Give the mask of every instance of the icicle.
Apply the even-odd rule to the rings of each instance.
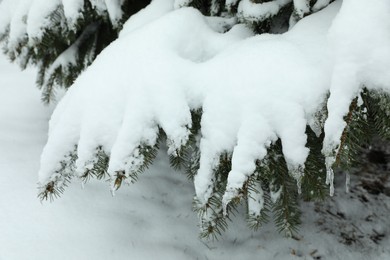
[[[298,192],[298,194],[301,194],[302,190],[301,187],[302,179],[304,175],[304,167],[302,166],[297,166],[299,167],[294,167],[291,169],[289,171],[290,174],[296,181]]]
[[[329,186],[330,184],[330,196],[333,196],[334,194],[334,173],[332,168],[328,168],[327,171],[327,182],[326,182]]]
[[[112,185],[110,189],[110,190],[112,197],[115,197],[116,193],[115,195],[115,189]]]
[[[301,177],[295,181],[297,181],[297,184],[298,194],[301,194],[302,192],[301,183],[302,177]]]
[[[329,191],[329,195],[332,196],[333,196],[334,192],[334,173],[332,168],[330,167],[328,168],[327,166],[326,171],[326,182],[324,182],[328,185],[330,185]]]
[[[329,185],[330,185],[330,196],[333,196],[334,194],[334,172],[332,168],[333,164],[335,160],[334,157],[327,157],[326,160],[326,170],[327,174],[326,179],[326,184]]]
[[[346,184],[345,182],[346,193],[349,193],[350,191],[350,173],[348,172],[346,172]]]

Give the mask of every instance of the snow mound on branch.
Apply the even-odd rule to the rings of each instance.
[[[340,119],[348,110],[340,110],[337,103],[351,100],[357,94],[360,82],[372,87],[390,87],[387,81],[388,74],[382,75],[380,84],[374,84],[368,76],[362,82],[358,78],[343,89],[341,85],[352,82],[350,78],[342,77],[338,70],[343,67],[343,62],[356,58],[366,62],[358,64],[359,72],[366,67],[378,73],[389,67],[390,60],[386,60],[375,51],[366,52],[368,46],[374,50],[378,43],[386,53],[390,47],[390,39],[379,35],[381,42],[361,43],[362,39],[356,38],[356,44],[343,48],[344,33],[358,12],[374,17],[378,15],[386,16],[387,0],[376,0],[379,7],[361,10],[364,0],[346,0],[340,14],[332,26],[331,43],[328,46],[327,33],[340,6],[339,1],[297,23],[291,31],[282,35],[262,35],[248,38],[249,32],[242,26],[236,26],[226,34],[215,33],[208,25],[204,17],[196,9],[184,8],[170,12],[158,18],[161,14],[145,10],[144,17],[130,19],[119,39],[104,50],[86,72],[80,76],[56,109],[50,122],[49,139],[41,157],[40,183],[44,185],[55,179],[62,166],[61,161],[77,146],[76,172],[81,176],[96,160],[96,148],[100,147],[110,158],[108,171],[111,177],[122,171],[126,177],[140,169],[144,159],[140,151],[141,147],[153,147],[156,143],[160,127],[166,133],[168,140],[168,153],[173,155],[188,141],[191,124],[191,111],[202,108],[200,151],[200,168],[194,180],[197,197],[200,203],[206,203],[212,194],[214,182],[214,171],[223,153],[232,153],[232,167],[223,201],[226,206],[254,171],[256,160],[261,160],[266,155],[268,146],[278,138],[282,140],[284,156],[290,172],[299,184],[308,152],[305,130],[315,119],[315,115],[330,90],[332,95],[327,107],[330,112],[329,120]],[[325,134],[342,132],[344,125],[327,123]],[[381,32],[387,29],[384,20],[380,20],[374,29],[367,25],[370,30]]]
[[[64,12],[65,17],[67,17],[68,22],[70,26],[74,26],[74,25],[77,20],[77,19],[81,18],[83,7],[84,9],[84,1],[80,0],[69,0],[65,1],[62,1]]]
[[[30,40],[35,39],[39,39],[42,37],[44,30],[50,26],[53,18],[51,16],[58,8],[63,7],[67,14],[71,15],[69,19],[77,15],[70,11],[72,6],[71,4],[76,1],[65,1],[64,7],[61,0],[54,0],[50,1],[40,0],[5,0],[0,3],[0,36],[9,33],[10,40],[7,47],[10,49],[18,49],[15,45],[19,43],[20,39],[28,36]]]
[[[331,95],[328,101],[328,118],[325,124],[325,137],[323,151],[324,155],[328,157],[327,161],[328,171],[328,182],[332,182],[333,174],[330,168],[334,161],[332,154],[334,150],[338,148],[343,130],[346,124],[343,117],[348,113],[351,102],[360,92],[363,86],[390,91],[390,73],[388,68],[390,67],[390,1],[382,0],[373,0],[368,6],[366,1],[362,0],[344,0],[339,14],[334,21],[329,33],[329,48],[332,54],[333,62],[333,71],[331,81],[330,91]]]
[[[23,34],[25,30],[25,26],[21,25],[23,24],[22,18],[25,14],[23,13],[24,9],[24,8],[28,8],[28,4],[23,1],[19,0],[9,1],[6,0],[0,4],[0,39],[4,35],[11,31],[16,31],[16,32],[9,36],[11,41]],[[11,25],[11,20],[13,22]]]
[[[45,30],[50,29],[53,23],[60,23],[61,30],[74,30],[78,19],[83,18],[84,0],[52,0],[48,1],[44,0],[5,0],[0,3],[0,36],[9,33],[8,49],[17,49],[21,39],[28,37],[30,41],[38,41],[43,37]],[[118,26],[118,23],[123,14],[121,8],[123,1],[115,0],[89,0],[95,11],[102,14],[107,11],[109,18],[114,26]],[[63,21],[58,19],[63,17]]]
[[[18,0],[10,1],[5,0],[4,2],[1,2],[0,7],[0,17],[0,35],[5,34],[8,29],[9,24],[17,7],[18,3]]]

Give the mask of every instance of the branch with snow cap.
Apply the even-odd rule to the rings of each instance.
[[[50,124],[50,138],[43,153],[40,179],[42,186],[51,182],[51,173],[61,170],[54,162],[69,152],[69,147],[58,144],[59,139],[68,144],[77,145],[77,171],[81,177],[89,171],[96,155],[96,147],[100,147],[110,157],[107,172],[111,177],[114,188],[141,168],[145,159],[139,147],[155,147],[160,127],[168,137],[169,152],[172,154],[186,144],[192,123],[190,111],[202,108],[200,151],[200,168],[194,180],[198,199],[201,206],[209,201],[214,193],[213,171],[218,165],[219,156],[227,150],[233,154],[233,167],[229,175],[227,197],[236,192],[253,172],[255,166],[254,162],[265,155],[267,146],[278,137],[282,139],[284,155],[291,173],[303,166],[307,155],[305,127],[307,115],[313,112],[301,104],[301,95],[313,87],[313,78],[323,71],[304,70],[313,61],[301,56],[301,51],[284,39],[293,35],[254,38],[236,45],[249,34],[243,26],[237,26],[225,34],[215,33],[209,28],[202,15],[192,9],[183,9],[164,16],[156,21],[145,24],[142,28],[122,35],[120,39],[103,52],[91,67],[91,71],[103,71],[97,79],[94,73],[86,73],[81,76],[56,109]],[[237,66],[245,69],[249,56],[264,57],[256,60],[257,66],[241,72],[251,77],[235,74]],[[108,64],[122,63],[122,67],[134,72],[130,75],[107,69]],[[290,72],[286,75],[287,79],[275,80],[281,69]],[[320,100],[322,90],[326,90],[319,81],[319,92],[314,93]],[[268,76],[256,74],[257,69],[268,70]],[[270,54],[279,49],[287,50],[276,56]],[[222,73],[229,77],[222,82],[219,78]],[[251,138],[255,138],[257,144],[252,148]],[[277,61],[274,66],[268,66],[270,60]],[[298,85],[300,89],[301,94],[294,94]],[[297,182],[301,178],[300,174],[294,174]],[[233,68],[221,64],[236,64]],[[221,206],[213,211],[223,212]],[[248,168],[243,169],[243,163],[248,163]],[[92,99],[87,93],[96,93]],[[148,77],[149,73],[153,73],[156,77]],[[76,113],[78,120],[71,119]],[[237,92],[238,85],[243,92]],[[287,52],[290,59],[284,58]],[[177,68],[173,74],[171,68]],[[274,91],[268,91],[271,85]],[[209,71],[217,72],[210,75]],[[269,94],[264,96],[266,90]]]
[[[318,113],[323,113],[323,102],[330,92],[323,150],[328,168],[332,166],[331,157],[346,125],[344,118],[351,102],[359,92],[360,78],[352,77],[356,71],[368,70],[381,79],[365,74],[364,82],[369,88],[390,91],[389,74],[382,75],[390,60],[372,50],[366,51],[366,43],[355,37],[359,43],[343,48],[345,42],[341,36],[334,36],[333,45],[327,45],[326,35],[340,6],[338,2],[317,13],[303,19],[290,31],[281,35],[261,35],[252,38],[245,27],[238,25],[225,34],[214,32],[200,13],[191,8],[183,8],[154,19],[130,19],[121,37],[102,52],[87,72],[81,75],[56,109],[50,124],[49,139],[41,158],[40,182],[42,186],[50,187],[61,168],[58,162],[77,144],[77,172],[82,177],[95,166],[98,146],[109,157],[107,167],[113,189],[119,188],[123,180],[130,179],[154,157],[144,155],[156,148],[161,130],[167,137],[168,152],[175,158],[191,139],[194,118],[190,114],[201,109],[202,117],[199,126],[200,142],[194,142],[200,154],[199,167],[195,176],[196,204],[201,216],[202,229],[206,231],[226,228],[225,219],[237,198],[245,197],[250,207],[250,213],[257,218],[261,213],[264,193],[270,194],[279,229],[291,233],[298,222],[297,202],[289,198],[297,199],[302,184],[309,178],[318,181],[318,176],[303,176],[308,171],[314,168],[308,160],[322,154],[311,146],[311,138],[320,143],[322,123],[315,123]],[[390,40],[386,35],[377,42],[383,54],[389,53]],[[342,11],[332,30],[344,34],[343,15],[350,16]],[[253,184],[253,191],[248,193],[248,186],[254,178],[259,178],[269,189],[260,190],[261,183]],[[334,64],[328,55],[328,47],[336,52]],[[344,0],[344,5],[357,7],[362,3]],[[355,63],[356,67],[344,66],[363,56],[362,63]],[[388,5],[385,0],[375,0],[384,6]],[[328,174],[328,182],[332,183],[333,174]],[[364,63],[374,58],[375,64]],[[111,70],[113,65],[124,70]],[[352,73],[342,74],[343,68]],[[132,20],[138,23],[134,28],[131,24]],[[373,9],[373,16],[378,15],[377,10]],[[389,28],[378,25],[379,30]],[[260,167],[259,162],[269,166]],[[359,46],[357,50],[350,46]]]
[[[43,89],[43,101],[50,102],[55,92],[53,81],[56,85],[67,89],[73,83],[75,78],[95,59],[96,55],[112,41],[117,38],[120,29],[125,19],[149,3],[146,1],[135,1],[130,3],[129,0],[54,0],[50,1],[36,0],[5,0],[0,3],[0,40],[3,44],[4,51],[12,60],[17,62],[23,69],[30,65],[38,67],[37,85]],[[101,24],[96,30],[91,30],[96,24]],[[75,64],[76,55],[79,59]]]
[[[344,118],[350,111],[350,106],[354,99],[359,96],[364,86],[370,89],[376,89],[389,91],[390,81],[390,74],[387,70],[390,59],[390,50],[389,46],[390,34],[390,1],[376,0],[372,2],[367,10],[367,3],[363,0],[344,0],[339,14],[334,21],[329,33],[330,46],[333,53],[334,61],[334,65],[330,90],[330,95],[328,103],[328,117],[325,124],[325,136],[323,148],[323,153],[327,157],[326,161],[328,170],[327,181],[331,186],[331,196],[333,193],[333,172],[332,167],[336,160],[337,154],[341,148],[341,138],[346,125]],[[355,31],[356,25],[360,28],[359,32]],[[356,15],[358,13],[365,14],[360,16]]]

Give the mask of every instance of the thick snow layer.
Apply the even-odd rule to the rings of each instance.
[[[173,172],[168,164],[168,160],[162,151],[153,166],[131,188],[119,190],[114,198],[109,195],[105,183],[92,181],[83,189],[77,184],[72,184],[61,198],[52,203],[40,203],[36,196],[36,173],[39,167],[39,157],[47,137],[47,124],[51,109],[44,108],[40,102],[40,93],[34,86],[35,72],[29,71],[21,72],[14,66],[6,62],[5,57],[0,55],[0,84],[1,88],[0,103],[0,192],[0,258],[5,260],[34,259],[48,260],[89,259],[99,260],[108,259],[159,259],[163,260],[204,259],[257,259],[262,260],[321,259],[344,260],[367,259],[389,259],[390,198],[384,194],[375,195],[367,193],[361,186],[351,186],[351,194],[345,194],[342,179],[336,196],[323,205],[303,204],[303,222],[297,239],[286,239],[277,233],[272,222],[257,232],[251,232],[242,217],[245,213],[241,211],[229,226],[229,230],[218,241],[206,242],[197,239],[198,233],[196,214],[191,210],[193,187],[184,174]],[[357,184],[357,180],[353,174],[351,184]]]
[[[295,11],[297,15],[301,18],[306,14],[310,12],[310,0],[293,0]]]
[[[83,9],[84,1],[82,0],[62,0],[63,10],[64,8],[64,14],[66,18],[67,16],[67,20],[70,27],[71,28],[77,20],[77,19],[81,18],[81,13]]]
[[[19,2],[14,14],[13,13],[12,19],[10,23],[9,44],[8,48],[12,48],[14,46],[18,46],[16,45],[23,40],[20,40],[26,37],[26,22],[27,24],[26,18],[28,11],[31,6],[32,2],[32,0],[21,0]]]
[[[371,1],[369,6],[365,0],[344,0],[339,14],[334,21],[329,33],[329,40],[331,56],[333,60],[333,70],[330,91],[331,95],[328,101],[328,117],[325,124],[325,136],[323,152],[326,155],[331,157],[333,150],[339,146],[342,133],[345,126],[344,117],[348,112],[351,101],[358,95],[363,86],[371,88],[384,89],[390,92],[390,74],[389,70],[390,64],[390,1],[384,0],[379,0]],[[334,158],[327,158],[329,168]]]
[[[41,39],[46,29],[51,27],[53,22],[61,22],[59,30],[64,30],[66,29],[73,30],[78,19],[82,18],[82,13],[84,6],[84,0],[53,0],[49,1],[41,0],[4,0],[0,6],[0,35],[9,33],[9,37],[7,49],[10,51],[17,49],[22,41],[28,38],[30,42]],[[107,12],[110,19],[113,25],[117,26],[122,16],[122,8],[123,0],[90,0],[91,4],[97,12],[102,13]],[[55,19],[59,16],[63,16],[61,21]]]
[[[61,4],[61,0],[53,0],[49,1],[43,0],[33,0],[31,7],[27,16],[27,31],[30,40],[35,38],[40,39],[43,35],[43,28],[46,28],[51,25],[51,21],[49,15],[57,9]]]
[[[105,2],[108,14],[109,14],[110,19],[114,26],[118,26],[117,25],[123,14],[123,12],[121,8],[123,0],[105,0]]]
[[[315,113],[322,108],[322,103],[330,90],[331,95],[328,103],[329,117],[325,126],[324,154],[328,157],[327,161],[329,168],[333,160],[329,153],[335,149],[345,124],[342,120],[353,97],[357,95],[362,83],[371,88],[390,88],[388,68],[390,64],[389,53],[390,43],[389,32],[389,2],[385,0],[375,0],[376,5],[367,9],[364,0],[346,0],[335,20],[342,1],[337,1],[323,10],[303,19],[288,32],[281,35],[263,35],[250,37],[244,28],[239,26],[224,34],[214,32],[200,13],[193,8],[184,8],[162,15],[152,9],[163,3],[158,0],[125,25],[125,29],[120,38],[103,51],[85,74],[81,75],[54,113],[50,125],[49,140],[42,154],[40,175],[40,183],[44,184],[52,180],[52,174],[60,168],[60,161],[77,146],[77,173],[82,174],[93,162],[97,147],[101,147],[110,157],[109,172],[113,177],[117,171],[124,171],[127,177],[142,165],[143,157],[139,152],[139,146],[154,146],[160,126],[168,136],[168,153],[173,154],[187,142],[191,123],[190,110],[203,108],[200,168],[195,178],[195,189],[199,201],[204,203],[210,198],[213,188],[213,170],[218,164],[220,155],[226,152],[232,153],[232,167],[223,201],[227,205],[255,169],[255,161],[264,157],[268,146],[279,137],[282,141],[284,155],[290,172],[299,185],[308,151],[306,147],[306,125],[313,125]],[[355,32],[356,23],[367,33]],[[328,171],[328,182],[332,184],[333,174]],[[327,34],[334,19],[328,41]],[[359,19],[359,12],[366,18]]]
[[[202,16],[193,9],[184,9],[177,12],[179,16],[174,13],[147,26],[141,30],[136,30],[128,36],[121,34],[121,38],[126,40],[118,41],[112,45],[123,50],[128,48],[127,38],[134,46],[134,52],[126,52],[125,57],[121,54],[102,53],[95,66],[103,68],[108,64],[104,59],[110,59],[109,63],[133,61],[137,60],[140,62],[131,64],[127,69],[131,71],[149,67],[152,62],[157,77],[164,77],[157,85],[154,78],[148,77],[144,72],[139,74],[127,73],[112,77],[116,78],[113,88],[105,88],[113,82],[111,76],[105,77],[106,81],[99,80],[94,87],[94,91],[99,89],[103,95],[98,95],[91,99],[85,99],[82,93],[77,101],[68,94],[60,104],[51,121],[50,136],[50,141],[57,144],[46,147],[45,154],[51,154],[50,162],[42,164],[42,172],[48,172],[57,167],[57,162],[62,159],[63,154],[71,150],[74,144],[78,143],[78,172],[84,172],[82,166],[87,165],[94,155],[97,143],[102,145],[107,154],[111,155],[110,169],[111,173],[124,168],[127,174],[138,166],[141,158],[135,154],[140,143],[147,145],[152,145],[156,142],[157,125],[161,126],[167,134],[171,144],[170,151],[173,152],[181,147],[186,141],[188,137],[188,127],[190,123],[190,108],[200,107],[201,92],[195,88],[182,88],[181,81],[187,74],[188,67],[192,66],[215,55],[217,51],[232,43],[238,41],[242,36],[243,27],[238,27],[231,32],[224,36],[213,32],[207,26]],[[70,119],[71,115],[79,112],[81,102],[89,110],[79,114],[78,119]],[[68,139],[67,146],[62,146],[59,136]],[[67,123],[69,127],[61,128],[55,127],[66,121],[72,121]],[[82,76],[77,80],[83,84],[90,79]],[[41,174],[42,182],[48,179],[50,175]],[[80,91],[80,88],[71,88],[70,93]],[[62,110],[68,111],[69,118],[63,115]],[[172,68],[177,68],[177,73],[172,74]],[[171,23],[177,23],[176,27],[171,27]],[[113,103],[105,102],[108,97]],[[129,88],[128,81],[134,82]],[[116,74],[116,70],[108,73]],[[198,78],[194,78],[194,82],[198,82]],[[144,111],[140,114],[132,112]],[[206,39],[215,39],[210,42]],[[151,102],[157,105],[150,106]],[[167,60],[171,65],[166,65]],[[126,120],[122,120],[125,114]],[[194,33],[189,34],[191,29]],[[108,120],[98,120],[104,118]],[[131,164],[127,166],[130,160]]]
[[[123,28],[120,32],[120,36],[125,35],[159,18],[168,12],[173,10],[173,6],[174,0],[153,0],[148,6],[148,7],[141,10],[137,13],[131,16],[128,21],[124,24]]]
[[[0,36],[6,33],[9,29],[9,25],[16,10],[19,2],[18,0],[4,0],[4,2],[0,2]]]
[[[357,95],[363,84],[370,85],[379,88],[389,88],[390,84],[390,74],[388,67],[390,60],[390,50],[389,46],[390,38],[390,1],[378,0],[374,0],[368,7],[365,0],[344,0],[340,13],[333,23],[329,36],[334,62],[334,71],[332,79],[330,100],[328,104],[329,112],[329,117],[325,125],[326,141],[330,144],[334,143],[338,144],[339,137],[341,136],[340,130],[344,124],[343,117],[347,112],[352,99]],[[363,14],[362,17],[357,17],[357,13]]]

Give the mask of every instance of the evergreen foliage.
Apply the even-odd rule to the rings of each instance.
[[[60,163],[61,167],[52,177],[51,181],[45,185],[41,187],[39,187],[39,191],[38,196],[41,200],[48,200],[52,201],[60,196],[65,190],[65,189],[74,175],[75,167],[75,163],[77,159],[77,147],[75,147],[74,150],[64,157],[64,158]]]
[[[299,1],[285,0],[191,0],[186,4],[200,10],[204,15],[215,16],[236,17],[239,22],[247,24],[254,32],[259,34],[264,33],[278,33],[286,31],[290,25],[294,25],[299,20],[313,12],[316,12],[325,7],[333,1],[326,1],[326,5],[320,5],[314,0],[303,0]]]
[[[324,134],[324,122],[327,117],[326,102],[329,97],[324,100],[323,108],[318,111],[315,124],[306,127],[307,146],[310,150],[304,169],[295,169],[304,173],[297,179],[297,173],[288,168],[280,137],[269,145],[267,155],[256,163],[256,169],[246,180],[233,199],[224,203],[223,197],[225,193],[229,173],[232,168],[232,154],[227,152],[220,155],[219,161],[214,169],[212,193],[209,199],[204,203],[195,199],[193,207],[200,217],[201,238],[216,238],[226,230],[231,214],[236,214],[238,205],[243,204],[247,210],[248,227],[257,230],[272,217],[278,230],[288,236],[292,236],[297,230],[300,220],[299,200],[323,200],[329,192],[327,184],[333,183],[333,168],[349,169],[357,164],[359,154],[374,136],[378,135],[385,139],[390,140],[390,95],[384,91],[364,89],[354,98],[344,119],[346,125],[341,137],[340,144],[331,154],[324,154],[323,148]],[[146,5],[150,1],[135,1],[127,0],[122,3],[123,16],[117,24],[113,24],[107,12],[98,12],[89,1],[85,1],[81,16],[72,28],[68,26],[62,5],[50,14],[51,27],[45,28],[42,38],[37,41],[29,39],[27,34],[14,49],[5,44],[4,52],[13,60],[18,60],[22,67],[33,65],[38,67],[38,84],[42,89],[44,102],[52,101],[55,86],[68,88],[80,74],[108,44],[117,38],[118,34],[127,18]],[[237,23],[245,23],[256,33],[279,33],[285,31],[300,19],[327,6],[332,1],[252,0],[193,0],[180,2],[200,10],[205,16],[233,17]],[[155,159],[161,143],[170,143],[167,135],[161,128],[155,144],[141,143],[134,153],[142,163],[137,165],[131,160],[126,170],[116,172],[114,177],[108,175],[109,153],[98,145],[94,159],[89,164],[86,171],[77,175],[85,182],[92,178],[111,180],[113,190],[119,189],[124,182],[135,182],[139,176]],[[187,173],[189,178],[193,179],[199,168],[202,109],[191,111],[192,120],[189,130],[190,134],[186,144],[170,154],[170,162],[173,168]],[[77,146],[61,163],[61,168],[40,189],[39,198],[44,200],[59,196],[75,173],[75,163],[77,159]],[[61,62],[62,55],[71,52],[74,56],[72,62]],[[7,44],[8,34],[0,34],[0,39]],[[252,8],[253,12],[246,8],[249,4]],[[333,193],[333,185],[329,193]]]
[[[3,41],[3,51],[12,61],[16,61],[23,69],[30,65],[38,68],[37,83],[38,87],[42,90],[42,98],[43,102],[48,103],[55,98],[55,88],[69,88],[82,71],[91,64],[99,53],[107,46],[118,37],[118,34],[122,28],[124,22],[133,14],[150,3],[150,0],[127,0],[121,1],[122,17],[114,24],[107,10],[100,10],[93,1],[84,0],[78,18],[73,22],[68,22],[70,18],[67,17],[62,3],[58,4],[56,8],[49,13],[47,18],[50,24],[41,24],[42,35],[39,37],[31,36],[26,33],[18,38],[16,42],[10,41],[10,35],[12,27],[11,20],[7,30],[0,34],[0,42]],[[23,17],[24,26],[27,26],[28,14]]]

